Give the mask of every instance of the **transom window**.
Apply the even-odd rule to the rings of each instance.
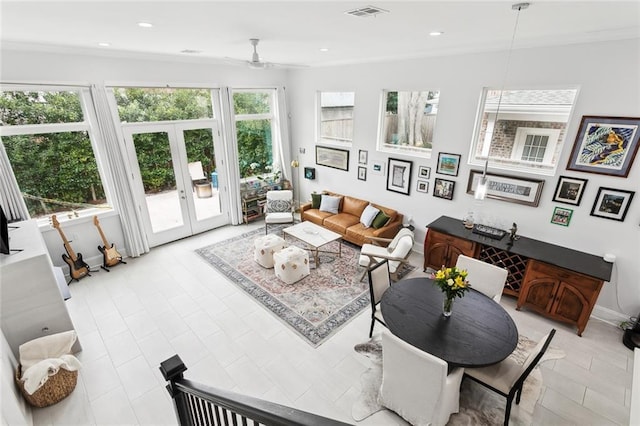
[[[318,92],[319,107],[318,128],[318,141],[326,142],[347,143],[351,143],[353,139],[353,130],[354,120],[353,116],[355,101],[355,92]]]
[[[566,130],[577,95],[577,89],[541,89],[505,90],[501,95],[500,90],[484,88],[468,164],[482,166],[488,157],[490,167],[501,169],[523,171],[546,175],[554,175],[566,134]]]

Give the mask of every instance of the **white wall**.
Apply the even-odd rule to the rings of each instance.
[[[497,52],[303,70],[292,74],[289,86],[294,151],[299,156],[301,175],[304,166],[316,167],[316,181],[300,179],[302,200],[307,200],[311,191],[329,190],[364,197],[413,217],[417,241],[423,241],[427,224],[442,215],[462,218],[469,209],[507,225],[516,222],[522,235],[598,255],[613,252],[617,257],[611,284],[606,282],[598,301],[600,315],[618,317],[613,311],[622,312],[626,316],[637,315],[640,307],[640,193],[634,198],[624,223],[589,216],[599,186],[640,191],[640,154],[627,179],[565,170],[582,115],[640,117],[640,39],[607,43],[518,50],[514,51],[506,87],[546,88],[578,85],[580,89],[556,175],[542,178],[545,182],[539,206],[537,208],[488,199],[480,207],[466,191],[470,167],[466,165],[480,93],[484,86],[501,87],[506,60],[506,52]],[[428,160],[376,151],[380,97],[382,89],[397,90],[416,90],[439,89],[441,94],[434,140],[434,157]],[[315,93],[319,91],[355,91],[354,137],[348,172],[315,165]],[[386,177],[371,175],[371,160],[386,161],[389,156],[414,161],[410,196],[386,191]],[[458,177],[450,178],[456,182],[454,199],[450,201],[432,197],[437,152],[462,154],[462,163]],[[589,179],[581,205],[577,207],[551,202],[559,174]],[[550,219],[555,205],[575,209],[569,228],[551,224]],[[418,164],[431,167],[429,194],[414,191]],[[358,149],[369,150],[367,182],[357,179]],[[297,148],[305,148],[305,154],[300,154]]]
[[[426,225],[441,215],[461,217],[470,209],[480,209],[465,192],[470,167],[466,165],[479,96],[484,86],[502,87],[506,52],[496,52],[358,65],[285,71],[279,70],[253,70],[207,63],[196,59],[186,62],[141,58],[115,58],[77,54],[12,51],[1,51],[0,81],[4,82],[169,83],[203,83],[222,86],[253,87],[287,85],[294,155],[299,157],[300,167],[297,181],[304,201],[312,190],[328,189],[367,198],[413,217],[418,241],[424,238]],[[599,255],[610,252],[617,256],[612,282],[606,283],[598,301],[601,316],[612,310],[628,316],[637,314],[640,308],[640,194],[633,200],[626,219],[623,223],[589,216],[599,186],[639,191],[640,166],[636,163],[627,179],[566,171],[565,167],[582,115],[640,117],[640,39],[626,41],[513,51],[507,87],[555,87],[579,84],[580,90],[556,176],[546,177],[540,205],[536,208],[493,200],[485,200],[482,213],[506,224],[517,222],[522,235]],[[432,197],[436,157],[428,160],[375,152],[381,89],[400,90],[440,89],[441,95],[433,150],[462,154],[462,164],[457,178],[453,202]],[[356,91],[354,142],[351,150],[349,173],[315,165],[315,92],[320,91]],[[386,191],[386,177],[368,174],[366,182],[357,180],[357,149],[369,150],[369,168],[372,161],[386,161],[389,156],[412,160],[414,165],[410,196]],[[581,205],[576,207],[569,228],[549,224],[555,204],[551,201],[558,174],[589,179]],[[431,166],[429,194],[415,192],[417,165]],[[315,182],[302,179],[303,166],[316,166],[317,176]],[[55,252],[52,257],[58,266],[63,262]],[[75,232],[72,226],[66,226],[64,232]],[[298,154],[298,148],[306,148],[306,154]],[[54,237],[47,234],[48,245]]]

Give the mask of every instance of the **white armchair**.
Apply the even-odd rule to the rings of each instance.
[[[427,425],[442,426],[447,423],[451,414],[459,412],[459,403],[460,387],[464,372],[463,368],[455,368],[447,375],[448,364],[443,360],[419,349],[402,340],[387,330],[383,330],[382,338],[383,356],[383,377],[379,395],[379,402],[385,407],[395,412],[413,425]]]
[[[389,239],[374,237],[367,237],[375,244],[364,244],[361,250],[361,254],[359,258],[359,265],[368,269],[384,260],[388,260],[390,275],[394,281],[398,281],[398,273],[401,269],[403,265],[408,264],[408,260],[412,250],[414,241],[414,234],[409,228],[402,228],[393,239]],[[380,243],[389,243],[386,247],[381,246]],[[362,277],[367,274],[365,270]]]
[[[501,297],[508,274],[508,270],[464,255],[459,255],[456,264],[456,268],[464,269],[468,271],[469,278],[468,279],[471,287],[500,303]]]
[[[268,225],[294,223],[294,215],[293,192],[290,190],[273,190],[267,192],[266,196],[265,215],[265,234],[268,234]]]

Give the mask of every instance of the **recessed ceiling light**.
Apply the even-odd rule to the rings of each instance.
[[[324,47],[319,49],[321,52],[328,52],[329,50],[329,48]]]
[[[433,31],[428,34],[431,36],[439,36],[443,34],[445,34],[441,31]]]
[[[102,47],[109,47],[110,45],[110,43],[106,42],[99,42],[98,45]]]
[[[149,28],[153,27],[153,24],[148,22],[138,22],[137,26],[144,28]]]

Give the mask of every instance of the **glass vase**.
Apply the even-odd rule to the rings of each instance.
[[[443,316],[447,317],[451,316],[452,312],[453,304],[455,297],[444,294],[443,303]]]

